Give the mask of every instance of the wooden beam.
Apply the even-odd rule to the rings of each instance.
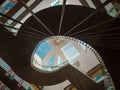
[[[19,20],[21,20],[30,12],[26,10],[15,20],[21,21]],[[37,0],[29,7],[31,10],[35,8],[42,0]],[[14,26],[18,23],[14,22],[10,25]]]
[[[97,8],[103,4],[99,1],[101,0],[91,0],[94,4],[96,7]],[[101,8],[103,9],[99,9],[102,11],[106,13],[107,13],[106,9],[105,8]]]
[[[85,6],[89,7],[88,3],[84,0],[79,0],[83,6]]]
[[[12,17],[19,9],[23,7],[21,3],[19,1],[6,15],[10,17]],[[2,22],[3,23],[7,22],[9,20],[4,18],[4,17],[0,17],[4,19]],[[25,4],[26,3],[30,0],[25,0]]]

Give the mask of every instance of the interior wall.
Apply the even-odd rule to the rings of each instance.
[[[64,90],[64,88],[70,84],[72,84],[67,80],[59,84],[51,86],[46,86],[45,85],[44,90],[54,90],[52,89],[57,90]]]
[[[67,0],[66,4],[67,2],[67,4],[78,5],[82,5],[79,0]],[[63,2],[63,0],[60,0],[61,5]]]
[[[51,6],[51,2],[52,3],[56,0],[43,0],[42,2],[35,7],[32,11],[35,13],[43,9],[47,8]],[[23,24],[26,20],[27,19],[32,15],[30,13],[24,17],[21,21]],[[18,24],[14,26],[17,28],[21,26],[21,25],[22,24]]]

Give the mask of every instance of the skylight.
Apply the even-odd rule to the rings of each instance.
[[[43,41],[38,47],[35,53],[41,58],[42,61],[48,53],[52,50],[52,48],[47,41]]]
[[[78,57],[80,54],[71,42],[67,43],[62,49],[62,53],[63,52],[67,60],[71,61]]]
[[[63,62],[60,56],[58,56],[58,63],[56,64],[61,65]]]
[[[60,5],[60,0],[55,0],[52,4],[51,2],[51,6],[56,6]]]
[[[50,59],[48,63],[49,66],[53,66],[55,61],[55,56],[53,55]]]
[[[63,40],[63,39],[58,43],[60,44],[56,44],[56,40],[58,40],[58,37],[54,37],[52,38],[46,39],[42,41],[39,42],[35,49],[33,53],[32,64],[34,68],[35,66],[35,69],[38,69],[44,71],[52,71],[57,70],[61,68],[65,65],[67,65],[67,63],[72,61],[76,59],[80,54],[78,50],[76,48],[72,42],[66,39],[65,41],[64,39],[65,43],[64,45]],[[61,37],[63,38],[65,37]]]

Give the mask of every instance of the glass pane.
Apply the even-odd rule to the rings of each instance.
[[[36,51],[36,53],[43,61],[44,58],[52,49],[48,42],[47,41],[43,41],[38,47]]]
[[[49,67],[50,66],[54,65],[55,58],[54,54],[50,59],[48,63]]]
[[[58,56],[58,65],[62,64],[63,62],[60,56]]]
[[[75,47],[71,42],[67,43],[62,49],[62,51],[67,59],[67,60],[71,61],[78,57],[80,54]]]

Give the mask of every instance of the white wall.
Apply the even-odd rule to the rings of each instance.
[[[67,2],[67,4],[76,5],[82,5],[79,0],[67,0],[66,4]],[[60,0],[61,5],[63,2],[63,0]]]
[[[34,14],[35,13],[43,9],[50,7],[51,5],[55,0],[43,0],[42,2],[33,9]],[[67,0],[67,4],[77,5],[81,5],[80,1],[78,0]],[[30,13],[24,17],[21,21],[23,24],[26,20],[27,19],[32,15]],[[17,28],[21,27],[21,24],[18,24],[14,26]],[[60,0],[61,5],[63,1],[64,0]],[[14,31],[14,30],[15,29],[11,30]]]
[[[51,6],[51,2],[52,3],[56,0],[43,0],[42,2],[33,9],[34,14],[35,13],[43,9],[47,8]],[[30,13],[26,15],[21,21],[23,24],[26,20],[27,19],[32,15]],[[18,28],[22,25],[20,24],[15,25],[16,28]]]
[[[56,85],[50,86],[46,86],[45,85],[44,90],[65,90],[63,89],[71,83],[67,80],[62,83]]]

